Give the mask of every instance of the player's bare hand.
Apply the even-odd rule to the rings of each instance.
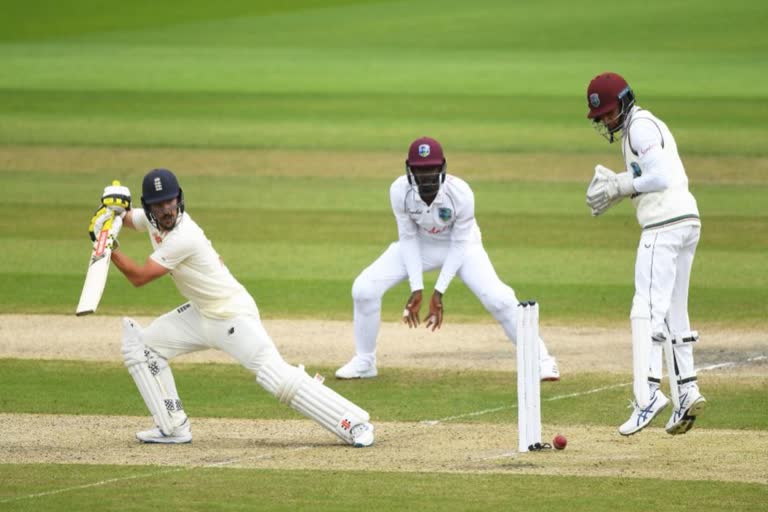
[[[443,320],[443,314],[442,293],[435,290],[430,300],[429,307],[430,312],[425,325],[426,328],[431,328],[433,332],[441,327]]]
[[[412,293],[407,302],[403,311],[403,323],[407,323],[411,329],[418,326],[420,322],[419,313],[422,302],[422,290],[417,290]]]

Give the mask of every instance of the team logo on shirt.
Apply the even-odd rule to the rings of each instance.
[[[590,105],[594,108],[596,108],[600,106],[600,99],[598,94],[597,93],[593,93],[589,95],[589,97]]]
[[[420,144],[418,148],[418,152],[419,156],[425,158],[429,156],[431,151],[430,146],[427,144]]]
[[[444,208],[442,207],[438,209],[438,217],[443,221],[447,221],[451,219],[452,217],[452,210],[449,208]]]

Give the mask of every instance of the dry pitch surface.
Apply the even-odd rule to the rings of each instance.
[[[621,438],[614,428],[558,424],[556,418],[545,419],[544,433],[564,433],[569,439],[568,448],[561,452],[517,453],[516,427],[462,423],[460,417],[415,423],[377,422],[377,444],[370,450],[349,449],[310,421],[237,420],[193,418],[194,444],[182,446],[152,446],[135,443],[133,433],[148,426],[148,418],[130,417],[0,414],[0,463],[143,464],[175,467],[153,471],[180,471],[199,466],[298,469],[507,473],[746,481],[768,485],[768,432],[696,429],[684,436],[670,437],[660,428],[650,428],[632,438]],[[438,333],[410,330],[399,324],[383,324],[380,336],[379,367],[460,368],[514,371],[514,350],[496,324],[489,324],[448,324]],[[120,321],[115,317],[90,317],[0,315],[0,357],[119,361]],[[632,359],[627,330],[619,328],[575,329],[547,326],[541,329],[553,354],[557,355],[565,380],[570,373],[603,371],[626,373]],[[351,326],[346,322],[299,320],[271,320],[264,323],[288,362],[336,366],[346,361],[352,352]],[[697,351],[697,366],[706,367],[732,362],[737,364],[707,370],[712,373],[749,375],[764,381],[768,375],[766,331],[706,329]],[[182,356],[180,362],[232,362],[226,355],[211,351]],[[103,322],[114,322],[113,335],[103,336]],[[254,393],[264,392],[254,384]],[[150,319],[139,318],[145,326]]]

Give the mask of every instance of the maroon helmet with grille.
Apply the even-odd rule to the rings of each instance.
[[[410,146],[406,163],[410,167],[427,167],[440,166],[444,164],[445,160],[442,147],[438,141],[429,137],[422,137],[412,142]]]
[[[593,121],[595,129],[611,143],[616,140],[616,134],[621,130],[635,103],[635,97],[631,88],[623,77],[616,73],[606,72],[595,77],[590,83],[587,90],[587,100],[589,109],[587,117]],[[617,110],[616,116],[605,120],[606,115]]]
[[[442,147],[438,141],[429,137],[421,137],[411,143],[405,165],[409,183],[414,186],[417,186],[420,194],[429,195],[437,193],[441,185],[445,179],[447,166]],[[417,170],[426,167],[440,168],[435,172],[420,172]]]
[[[625,115],[634,104],[634,95],[631,88],[623,77],[618,74],[610,72],[606,72],[595,77],[590,83],[587,90],[587,98],[589,109],[587,116],[590,119],[599,118],[617,107],[621,106],[621,113]]]

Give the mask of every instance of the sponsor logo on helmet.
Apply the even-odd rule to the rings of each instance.
[[[593,93],[589,95],[589,99],[590,105],[594,108],[596,108],[600,106],[600,99],[598,94],[597,93]]]
[[[442,207],[438,209],[438,217],[443,221],[447,221],[451,219],[452,215],[452,210],[449,208],[442,208]]]
[[[155,191],[161,191],[163,190],[162,183],[160,177],[155,177],[154,179],[154,183]]]
[[[418,153],[421,157],[425,158],[429,156],[431,151],[430,146],[427,144],[421,144],[418,149]]]

